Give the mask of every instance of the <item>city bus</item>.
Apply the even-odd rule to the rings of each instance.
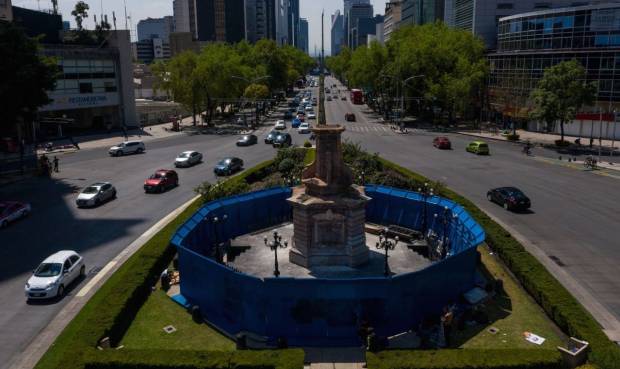
[[[351,92],[351,96],[350,98],[352,103],[355,104],[363,104],[363,95],[361,90],[357,89],[352,89]]]

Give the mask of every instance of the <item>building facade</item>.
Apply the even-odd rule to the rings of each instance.
[[[444,21],[444,10],[445,0],[404,0],[402,6],[400,24],[407,25],[420,25],[428,23],[432,23],[438,20]]]
[[[171,56],[171,52],[170,43],[160,38],[153,38],[151,39],[145,39],[134,43],[135,55],[135,59],[140,63],[150,64],[158,60],[168,60]]]
[[[0,0],[0,20],[8,21],[12,21],[13,17],[12,12],[12,5],[11,0]]]
[[[401,20],[403,0],[394,0],[386,3],[384,20],[383,25],[383,38],[385,42],[389,41],[391,35],[397,28]]]
[[[248,42],[254,43],[261,39],[270,39],[275,41],[280,45],[292,44],[289,39],[289,7],[286,0],[245,0],[245,37]]]
[[[21,27],[29,37],[41,37],[39,42],[47,44],[55,44],[61,42],[61,32],[63,28],[62,15],[39,11],[13,6],[11,11],[13,23]]]
[[[288,18],[288,43],[291,45],[303,50],[303,47],[299,44],[300,21],[300,0],[288,0],[288,6],[287,10]]]
[[[345,40],[344,45],[350,45],[350,41],[349,36],[351,28],[350,17],[351,7],[352,9],[353,5],[360,4],[370,5],[370,0],[343,0],[344,6],[344,11],[343,15],[344,17],[343,21],[344,27],[344,36]],[[373,13],[371,10],[369,18]]]
[[[340,10],[336,10],[336,11],[331,17],[331,55],[333,56],[338,55],[341,51],[345,41],[344,32],[344,16],[340,12]]]
[[[298,48],[303,51],[307,54],[309,53],[309,27],[308,20],[304,18],[300,18],[299,35]]]
[[[149,18],[142,20],[138,21],[137,27],[138,41],[153,39],[161,39],[165,41],[165,42],[169,42],[169,37],[171,33],[175,31],[174,28],[174,18],[171,16],[166,16],[161,18]]]
[[[525,13],[499,19],[497,50],[489,55],[490,69],[489,87],[492,103],[496,111],[514,116],[525,116],[527,97],[536,86],[537,82],[543,75],[545,69],[564,61],[577,60],[585,67],[587,75],[587,81],[595,84],[598,88],[596,107],[588,107],[583,111],[611,113],[615,110],[620,112],[620,3],[562,8]],[[583,123],[573,124],[566,129],[571,134],[585,136]],[[511,98],[512,102],[508,105],[502,97],[508,93],[518,98]],[[513,102],[521,97],[520,104]],[[616,134],[620,137],[620,128]]]
[[[358,27],[358,20],[363,19],[373,19],[373,6],[370,4],[352,4],[347,15],[348,45],[351,48],[355,48],[359,43],[359,39],[360,31]],[[361,23],[366,24],[365,21]],[[363,43],[365,46],[366,42]]]

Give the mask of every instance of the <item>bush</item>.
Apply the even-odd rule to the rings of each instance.
[[[570,142],[563,140],[555,140],[555,145],[559,147],[565,147],[570,146]]]
[[[505,136],[508,141],[518,141],[520,139],[520,135],[516,134],[510,134]]]
[[[306,140],[303,145],[305,149],[306,148],[310,148],[312,147],[312,143],[310,141]]]

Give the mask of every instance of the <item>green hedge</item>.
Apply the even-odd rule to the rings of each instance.
[[[433,368],[442,369],[555,369],[561,369],[559,352],[552,350],[506,349],[489,350],[479,349],[465,349],[459,350],[402,351],[398,350],[381,352],[376,354],[368,353],[367,358],[368,369],[429,369]]]
[[[289,350],[269,351],[208,352],[196,351],[162,350],[121,350],[92,352],[86,360],[85,369],[148,369],[152,368],[163,369],[281,369],[299,369],[303,367],[304,354],[302,349],[291,349]]]
[[[592,350],[589,358],[591,362],[604,369],[620,368],[620,348],[609,340],[593,317],[582,306],[546,269],[536,258],[532,255],[509,233],[471,202],[465,198],[448,189],[443,189],[441,195],[462,205],[469,213],[484,229],[486,233],[486,242],[500,257],[526,290],[537,302],[551,319],[567,334],[589,342]],[[429,182],[426,178],[384,159],[380,159],[384,166],[409,176],[417,182]]]

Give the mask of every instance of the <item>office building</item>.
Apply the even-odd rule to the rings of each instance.
[[[245,7],[246,18],[245,27],[245,37],[249,42],[254,43],[261,39],[270,39],[275,41],[280,45],[290,44],[288,34],[289,18],[288,11],[289,9],[286,0],[245,0]]]
[[[173,14],[174,32],[181,33],[190,33],[193,39],[197,39],[198,37],[196,30],[195,1],[196,0],[173,0]]]
[[[383,45],[385,44],[384,33],[384,25],[385,17],[383,17],[383,20],[379,22],[379,21],[376,22],[375,27],[374,39],[373,40],[378,42],[379,44]]]
[[[403,0],[394,0],[386,3],[384,19],[383,26],[383,38],[385,42],[389,41],[391,35],[398,27],[401,20]]]
[[[303,18],[300,18],[299,37],[298,45],[297,47],[301,50],[305,52],[307,55],[309,52],[309,25],[307,19]]]
[[[348,46],[351,48],[355,48],[358,44],[360,32],[358,25],[358,20],[363,19],[373,19],[373,6],[370,4],[353,4],[350,8],[347,15],[347,19],[348,25],[347,24],[348,34],[347,38],[348,40]],[[362,26],[366,26],[370,23],[362,21]],[[366,45],[366,42],[362,43]],[[354,28],[358,27],[357,29]]]
[[[339,54],[345,41],[344,32],[344,16],[340,12],[340,10],[336,10],[336,11],[331,17],[331,55],[334,56]]]
[[[360,46],[364,46],[368,44],[369,35],[372,35],[376,37],[377,24],[383,23],[384,16],[380,15],[376,15],[375,17],[371,18],[358,18],[355,26],[352,31],[353,37],[353,48],[356,48]]]
[[[211,41],[233,43],[239,42],[245,38],[245,29],[244,0],[195,0],[195,12],[197,40],[202,41]]]
[[[402,6],[401,25],[422,25],[428,23],[433,23],[439,20],[444,21],[444,8],[445,0],[404,0]]]
[[[599,112],[599,108],[604,112],[620,111],[620,3],[551,9],[519,14],[499,19],[497,50],[488,55],[490,66],[489,88],[492,106],[501,113],[519,117],[527,117],[525,101],[544,73],[545,69],[564,61],[576,59],[586,68],[588,81],[596,84],[598,88],[596,103],[597,108],[587,108],[583,111]],[[586,137],[595,124],[597,133],[601,127],[605,136],[610,137],[611,133],[591,120],[598,120],[599,115],[595,114],[598,119],[584,118],[588,115],[577,114],[577,122],[566,126],[567,133]],[[509,107],[501,101],[502,93],[509,91],[515,96],[525,97],[521,104],[513,104]],[[540,125],[530,129],[543,129]],[[620,137],[620,129],[616,134]]]
[[[165,41],[165,42],[169,42],[169,37],[172,32],[174,32],[174,18],[171,16],[167,16],[160,18],[149,18],[142,20],[138,21],[137,27],[138,41],[154,39],[161,39]]]
[[[344,45],[350,45],[349,36],[351,25],[349,19],[349,14],[353,5],[358,4],[363,4],[370,5],[370,0],[344,0],[344,11],[343,15],[344,17],[343,21],[344,27],[344,35],[345,41]],[[370,16],[374,13],[371,11]]]
[[[63,29],[63,24],[61,15],[12,6],[12,19],[13,23],[21,27],[29,37],[41,37],[39,42],[47,44],[55,44],[61,41],[60,37]]]
[[[150,39],[144,39],[140,41],[134,43],[135,55],[136,60],[141,63],[150,64],[155,61],[160,60],[165,60],[170,59],[171,55],[170,43],[167,41],[160,38],[154,38]]]
[[[302,46],[299,43],[300,21],[300,0],[288,0],[288,7],[287,11],[288,17],[288,44],[289,44],[303,50]]]
[[[500,18],[522,13],[553,8],[581,5],[588,3],[592,3],[592,1],[560,0],[546,1],[532,0],[445,0],[444,21],[449,25],[458,28],[470,31],[483,39],[488,49],[494,49],[496,46],[497,26]]]

